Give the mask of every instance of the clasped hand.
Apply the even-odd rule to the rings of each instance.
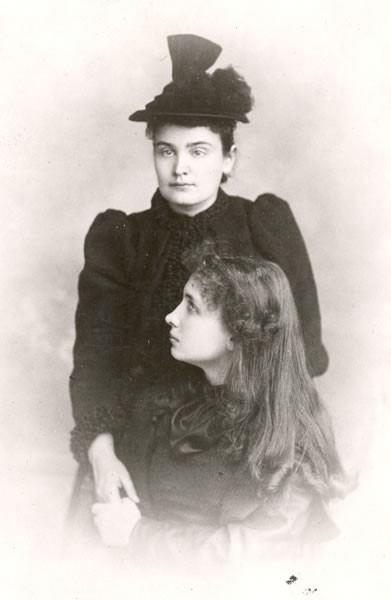
[[[114,450],[113,438],[111,434],[100,434],[93,442],[90,447],[88,454],[93,471],[96,495],[100,501],[107,502],[119,502],[121,498],[119,490],[123,489],[130,500],[137,503],[139,499],[128,471],[125,466],[117,457]]]
[[[133,528],[141,517],[140,512],[136,504],[139,500],[131,478],[125,466],[117,457],[114,450],[113,438],[111,434],[107,433],[98,435],[91,445],[88,454],[93,471],[96,495],[100,502],[95,503],[92,507],[94,522],[104,543],[110,546],[127,546]],[[121,499],[120,490],[125,492],[127,497]]]
[[[99,532],[101,538],[104,544],[110,546],[127,546],[133,529],[141,517],[140,511],[135,503],[128,498],[122,498],[119,502],[103,503],[96,503],[92,505],[92,510],[94,522]]]

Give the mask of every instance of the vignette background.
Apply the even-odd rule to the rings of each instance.
[[[369,561],[375,570],[389,560],[387,517],[390,495],[386,479],[388,473],[390,406],[387,368],[390,362],[390,332],[388,310],[390,251],[390,95],[390,11],[386,2],[344,1],[219,2],[94,0],[59,2],[4,2],[0,12],[2,76],[0,103],[0,148],[3,188],[1,248],[3,284],[1,299],[3,354],[1,418],[3,475],[2,562],[9,590],[18,598],[24,595],[22,571],[38,579],[41,594],[51,595],[37,571],[30,573],[33,560],[54,561],[60,556],[61,537],[75,466],[68,449],[72,421],[68,391],[78,274],[82,266],[83,237],[96,214],[110,207],[131,212],[146,209],[156,186],[150,143],[145,138],[143,125],[127,122],[128,115],[160,92],[171,76],[166,35],[188,31],[209,37],[221,44],[224,50],[215,66],[234,65],[252,85],[256,102],[249,126],[238,126],[239,161],[226,191],[252,198],[268,190],[288,200],[305,237],[316,276],[322,313],[324,341],[331,357],[330,369],[317,383],[334,418],[341,453],[351,470],[361,472],[361,486],[341,511],[342,519],[355,533],[357,543],[372,549]]]

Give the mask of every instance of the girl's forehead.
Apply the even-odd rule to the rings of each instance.
[[[205,296],[205,292],[202,285],[200,281],[196,275],[191,275],[184,288],[184,295],[192,298],[200,308],[205,308],[205,310],[209,311],[212,309],[209,305],[208,300]]]
[[[211,295],[206,281],[202,281],[196,272],[195,274],[191,275],[189,279],[184,288],[184,295],[190,296],[197,304],[201,308],[210,313],[221,313],[221,308],[212,298],[213,294]]]
[[[184,293],[188,293],[197,298],[203,299],[202,298],[202,291],[200,283],[194,275],[191,275],[184,287]]]

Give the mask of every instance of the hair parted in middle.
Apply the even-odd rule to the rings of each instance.
[[[227,156],[235,144],[234,135],[236,127],[236,121],[224,119],[192,116],[157,116],[152,118],[147,122],[146,133],[146,137],[153,141],[156,133],[160,127],[167,125],[171,125],[189,128],[196,127],[206,127],[219,136],[221,141],[223,154]],[[221,179],[221,183],[227,183],[228,177],[224,172]]]
[[[153,140],[158,129],[165,125],[173,125],[190,128],[195,127],[207,127],[213,132],[219,135],[221,140],[223,153],[224,155],[228,154],[235,143],[234,138],[234,132],[236,128],[236,121],[224,120],[216,118],[198,117],[176,116],[169,117],[165,116],[161,116],[159,117],[153,117],[148,121],[146,129],[146,137]]]
[[[338,495],[342,489],[343,474],[335,444],[331,421],[308,372],[298,316],[289,283],[283,271],[278,265],[257,257],[233,256],[227,246],[206,242],[185,256],[184,260],[207,306],[220,309],[222,319],[234,342],[225,382],[227,402],[219,407],[221,421],[225,423],[225,443],[228,454],[245,461],[253,477],[261,482],[264,492],[272,495],[283,490],[286,478],[294,471],[300,469],[308,486],[324,497]]]

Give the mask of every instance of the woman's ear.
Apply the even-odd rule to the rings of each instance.
[[[236,145],[232,145],[228,153],[225,154],[224,159],[223,172],[226,176],[230,175],[235,163],[237,151],[237,149]]]

